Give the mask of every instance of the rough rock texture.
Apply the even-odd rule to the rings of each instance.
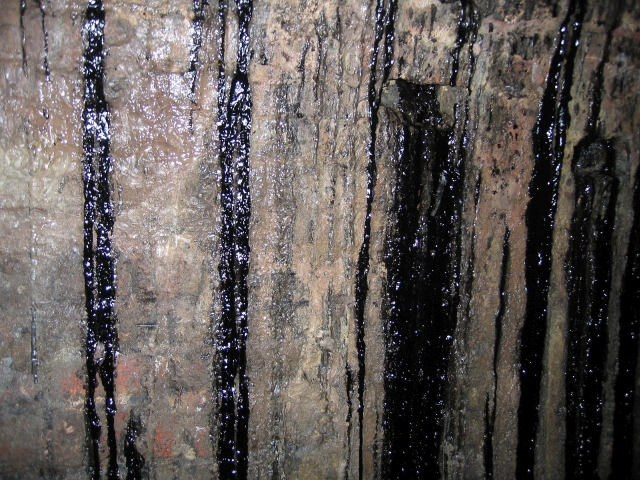
[[[524,0],[237,1],[90,0],[103,15],[104,71],[98,93],[107,101],[111,168],[104,175],[116,221],[109,237],[115,261],[116,297],[115,413],[108,413],[102,379],[94,393],[102,428],[97,456],[92,452],[88,402],[92,398],[86,356],[90,326],[86,282],[86,238],[99,238],[86,224],[87,166],[101,161],[87,155],[86,101],[96,92],[87,92],[87,2],[72,0],[0,0],[0,478],[98,478],[117,463],[120,478],[454,478],[637,478],[640,467],[640,402],[636,402],[640,279],[638,168],[640,161],[640,8],[636,1]],[[96,369],[106,372],[109,346],[96,342]],[[115,445],[107,442],[109,415],[114,418]]]

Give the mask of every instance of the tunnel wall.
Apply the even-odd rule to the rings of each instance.
[[[0,477],[5,478],[247,478],[638,478],[640,451],[637,401],[639,251],[640,6],[632,1],[401,0],[304,2],[127,1],[0,0],[0,420]]]

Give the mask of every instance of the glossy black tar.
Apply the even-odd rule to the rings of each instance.
[[[89,0],[86,10],[83,32],[85,45],[83,69],[84,79],[83,144],[84,154],[83,169],[84,191],[84,247],[83,254],[85,285],[85,304],[87,316],[87,331],[86,344],[87,392],[85,404],[90,456],[90,471],[92,478],[101,478],[101,469],[99,453],[102,427],[96,408],[95,393],[100,381],[105,393],[107,432],[109,459],[107,474],[110,479],[119,479],[116,436],[114,423],[116,410],[115,397],[115,366],[118,338],[114,308],[115,298],[115,261],[113,256],[111,236],[114,222],[114,216],[110,196],[110,175],[112,167],[109,149],[110,139],[110,116],[104,93],[104,33],[105,15],[101,0]]]
[[[141,455],[136,446],[136,441],[141,430],[141,424],[140,419],[131,415],[125,432],[124,449],[125,460],[127,471],[126,480],[142,480],[145,463],[144,457]]]
[[[379,83],[384,84],[388,79],[393,61],[393,41],[395,37],[395,22],[397,7],[397,0],[389,0],[388,4],[383,0],[377,0],[376,4],[373,52],[370,64],[370,74],[367,95],[368,94],[370,138],[368,149],[366,213],[363,235],[363,240],[359,253],[356,274],[355,299],[356,346],[358,359],[357,380],[358,402],[357,406],[359,439],[358,466],[359,478],[362,479],[363,471],[363,423],[365,379],[365,324],[364,315],[368,290],[368,285],[367,281],[370,262],[371,214],[377,169],[376,158],[376,143],[381,90]]]
[[[572,170],[575,180],[575,202],[567,260],[565,265],[569,298],[569,320],[566,377],[566,438],[565,449],[567,478],[591,478],[597,469],[603,420],[605,363],[609,348],[608,327],[612,275],[614,223],[619,184],[615,170],[616,163],[614,141],[601,138],[598,125],[603,93],[604,66],[609,60],[613,29],[618,25],[623,2],[613,1],[608,4],[605,26],[607,33],[602,57],[595,72],[591,95],[590,108],[585,135],[575,148],[572,165]]]
[[[252,13],[252,2],[248,0],[237,0],[236,4],[239,22],[237,63],[229,92],[224,65],[224,37],[228,5],[224,2],[220,3],[218,20],[223,28],[219,42],[221,55],[219,70],[218,129],[220,148],[222,225],[219,262],[221,315],[215,335],[217,361],[215,367],[217,399],[217,420],[218,434],[217,457],[220,478],[247,478],[248,463],[249,386],[246,371],[246,358],[248,290],[247,281],[250,254],[249,237],[249,226],[251,210],[251,200],[249,186],[249,165],[252,99],[248,80],[249,42],[249,25]]]
[[[530,199],[525,216],[527,231],[525,265],[525,279],[527,291],[527,305],[521,336],[520,402],[518,412],[518,437],[516,475],[519,479],[532,479],[534,470],[535,442],[537,433],[543,353],[547,327],[547,314],[552,258],[552,238],[557,206],[558,188],[564,155],[565,139],[570,120],[568,109],[573,78],[575,57],[584,14],[583,2],[571,0],[567,13],[558,33],[558,43],[552,59],[544,94],[540,104],[540,112],[533,131],[534,168],[529,190]]]
[[[412,110],[395,112],[395,116],[404,124],[396,141],[401,146],[397,152],[395,188],[385,255],[387,271],[387,289],[385,301],[385,337],[386,341],[384,429],[385,433],[382,463],[383,478],[440,478],[439,458],[450,352],[457,319],[460,279],[460,226],[468,131],[468,111],[459,103],[455,105],[455,126],[444,126],[434,86],[417,85],[397,80],[401,109]],[[452,54],[451,86],[456,86],[459,69],[459,58],[464,46],[468,47],[468,75],[465,88],[469,91],[475,67],[473,48],[479,26],[479,14],[472,1],[462,1],[460,11],[456,44]]]
[[[452,65],[451,69],[450,86],[456,86],[459,71],[460,55],[464,46],[467,45],[468,49],[469,69],[469,83],[473,74],[475,66],[475,57],[473,53],[473,47],[476,40],[479,26],[479,15],[477,10],[471,0],[461,0],[460,5],[460,12],[457,25],[457,32],[455,46],[451,56]]]
[[[382,466],[384,478],[438,478],[440,474],[438,460],[441,437],[448,363],[458,304],[457,257],[457,235],[462,178],[453,129],[440,129],[438,124],[441,120],[435,87],[399,82],[400,95],[413,100],[402,104],[420,105],[424,118],[417,122],[420,127],[405,124],[397,127],[399,148],[394,159],[396,170],[394,194],[385,253],[385,263],[387,270],[387,289],[385,299],[385,337],[386,341],[384,429],[385,435]]]
[[[575,206],[571,228],[571,238],[566,266],[569,300],[569,316],[568,349],[566,373],[566,473],[568,478],[590,478],[597,468],[602,422],[604,366],[608,341],[607,330],[609,301],[611,286],[612,242],[618,186],[618,181],[614,174],[615,160],[611,143],[594,139],[577,147],[572,168],[576,180]]]
[[[345,370],[346,378],[347,406],[347,412],[346,421],[348,426],[347,431],[347,444],[349,449],[349,453],[345,466],[344,475],[345,479],[349,477],[350,466],[351,448],[351,441],[352,435],[351,422],[353,414],[353,402],[351,397],[352,393],[353,383],[353,373],[350,364],[347,362]]]
[[[618,357],[618,374],[615,385],[615,402],[613,448],[611,475],[610,479],[631,480],[634,473],[634,463],[639,462],[633,456],[634,436],[634,408],[636,389],[637,367],[640,330],[640,168],[636,172],[633,201],[633,223],[629,239],[627,254],[627,264],[624,274],[620,302],[619,352]]]

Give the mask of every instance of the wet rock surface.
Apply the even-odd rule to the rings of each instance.
[[[379,0],[370,2],[132,1],[0,0],[0,477],[7,478],[633,478],[640,469],[638,378],[638,166],[640,162],[640,8],[636,2]],[[87,23],[97,15],[105,24],[89,32]],[[90,42],[104,42],[101,55]]]

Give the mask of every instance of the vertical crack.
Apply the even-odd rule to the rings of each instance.
[[[564,155],[565,137],[570,121],[568,109],[576,53],[585,11],[583,2],[571,0],[564,20],[560,27],[558,43],[552,59],[544,94],[540,104],[540,112],[532,133],[535,160],[529,191],[530,199],[525,216],[527,231],[525,262],[525,278],[527,293],[527,303],[520,341],[520,402],[518,412],[518,443],[516,457],[516,478],[521,479],[533,479],[535,443],[537,433],[543,353],[547,327],[547,313],[552,257],[552,239],[558,195],[558,188]]]
[[[33,0],[34,4],[38,7],[41,18],[41,26],[43,37],[43,46],[44,50],[43,63],[43,68],[46,81],[50,83],[50,72],[48,58],[49,49],[48,48],[48,32],[46,28],[45,21],[46,14],[43,0]],[[27,8],[27,0],[20,0],[20,22],[21,44],[22,66],[23,73],[26,78],[28,75],[28,63],[26,49],[26,33],[24,21]]]
[[[358,359],[357,380],[358,403],[357,407],[359,432],[358,449],[358,476],[362,480],[363,470],[363,429],[364,407],[365,373],[365,322],[364,315],[368,290],[368,275],[370,263],[370,247],[372,204],[377,172],[376,157],[376,144],[379,106],[381,90],[378,86],[378,71],[382,67],[381,83],[384,84],[388,78],[393,61],[393,41],[395,37],[395,22],[397,7],[397,0],[389,0],[389,4],[385,6],[385,0],[376,0],[374,40],[372,57],[370,63],[370,74],[368,88],[369,122],[370,138],[368,149],[366,211],[362,243],[359,253],[356,272],[355,297],[356,350]],[[382,47],[382,66],[379,65],[380,48]]]
[[[116,412],[115,395],[115,368],[118,339],[114,306],[115,300],[115,261],[113,255],[111,238],[114,216],[110,198],[110,174],[112,166],[109,149],[110,139],[110,116],[104,93],[104,32],[105,14],[101,0],[88,0],[83,31],[85,45],[83,70],[84,78],[83,144],[84,154],[83,169],[84,191],[84,251],[85,303],[87,315],[86,362],[88,376],[86,401],[85,406],[91,453],[90,469],[92,478],[97,479],[101,477],[100,458],[100,448],[101,426],[95,403],[95,394],[99,378],[105,393],[107,429],[107,441],[109,456],[108,479],[119,479],[116,438],[114,421]]]
[[[31,234],[29,250],[30,274],[30,290],[31,294],[30,317],[31,349],[31,370],[34,382],[38,384],[38,369],[39,363],[38,359],[37,338],[37,304],[33,296],[35,281],[36,270],[35,249],[35,239],[36,235],[33,221],[31,221]],[[21,0],[20,5],[20,21],[21,43],[22,63],[23,75],[28,76],[27,68],[28,68],[26,52],[26,35],[24,21],[27,5],[25,0]],[[44,40],[44,58],[43,63],[46,81],[50,83],[50,77],[48,61],[48,33],[45,27],[45,10],[40,0],[34,0],[40,11],[41,15],[41,23]],[[31,219],[32,211],[31,203],[32,199],[33,182],[29,182],[29,216]],[[43,111],[43,115],[47,120],[49,116],[46,108]]]
[[[271,433],[270,452],[273,456],[271,478],[277,480],[286,475],[285,465],[286,445],[286,434],[284,422],[284,406],[285,400],[283,391],[286,386],[285,375],[285,357],[283,350],[285,339],[287,324],[294,321],[296,307],[294,303],[293,293],[296,286],[295,273],[289,269],[275,272],[271,275],[273,286],[269,315],[273,322],[272,336],[277,346],[275,351],[271,374],[272,395],[273,405],[270,413]]]
[[[484,427],[485,429],[483,439],[483,452],[485,472],[484,476],[486,480],[493,478],[493,437],[495,422],[495,397],[493,402],[491,402],[490,394],[488,391],[485,398],[484,419]],[[492,403],[492,407],[490,410],[490,403]]]
[[[246,342],[248,333],[247,316],[248,290],[247,280],[250,254],[249,231],[251,204],[249,185],[249,163],[252,99],[248,78],[249,44],[249,28],[252,12],[252,0],[236,0],[239,24],[237,62],[229,91],[227,86],[224,62],[224,31],[228,6],[227,2],[219,2],[219,21],[223,29],[220,40],[221,56],[219,68],[218,132],[220,143],[222,225],[219,266],[220,282],[221,317],[216,333],[216,387],[218,394],[218,407],[217,418],[219,434],[218,438],[217,461],[221,478],[246,478],[248,465],[249,384],[246,372]]]
[[[199,52],[202,46],[203,36],[204,22],[206,18],[206,8],[208,5],[208,0],[193,0],[193,11],[194,17],[192,21],[192,47],[189,55],[190,61],[189,69],[187,73],[187,77],[190,81],[191,100],[195,103],[195,93],[197,81],[197,72],[199,60]]]
[[[37,6],[40,12],[41,16],[41,25],[43,36],[43,46],[44,50],[43,65],[46,81],[50,83],[50,74],[48,58],[49,49],[48,48],[48,32],[45,25],[45,8],[43,4],[43,0],[34,0],[34,2]]]
[[[22,67],[23,74],[26,78],[28,75],[28,67],[26,51],[26,35],[24,21],[26,10],[27,5],[26,0],[20,0],[20,23],[21,45]]]
[[[189,55],[190,63],[188,71],[186,73],[186,77],[190,84],[190,92],[189,96],[192,104],[196,104],[196,90],[198,74],[199,56],[199,52],[201,48],[203,39],[204,23],[206,19],[206,7],[209,5],[208,0],[193,0],[193,4],[192,8],[194,17],[192,21],[192,47]],[[189,124],[190,131],[193,131],[193,120],[194,110],[192,106],[190,111]]]
[[[29,281],[30,310],[31,344],[31,368],[34,384],[38,384],[38,365],[39,367],[37,344],[37,305],[35,297],[35,286],[37,266],[37,262],[35,258],[36,254],[36,249],[37,237],[35,227],[35,223],[33,220],[33,180],[29,179],[28,203],[28,213],[30,221],[29,266],[30,264]],[[30,171],[34,172],[33,163],[33,157],[30,156]]]
[[[498,383],[498,372],[499,358],[502,341],[502,326],[506,312],[507,298],[506,286],[507,280],[510,257],[510,229],[507,227],[504,235],[502,261],[499,291],[499,306],[496,314],[495,323],[495,337],[493,361],[493,382],[491,395],[487,393],[485,409],[485,429],[484,448],[485,478],[489,479],[493,478],[494,471],[493,466],[493,438],[495,429],[495,425],[497,405]],[[491,399],[491,409],[489,407]]]
[[[30,309],[31,317],[31,369],[34,382],[36,385],[38,382],[38,367],[39,363],[38,359],[37,342],[37,322],[36,309],[35,302],[32,302]]]

